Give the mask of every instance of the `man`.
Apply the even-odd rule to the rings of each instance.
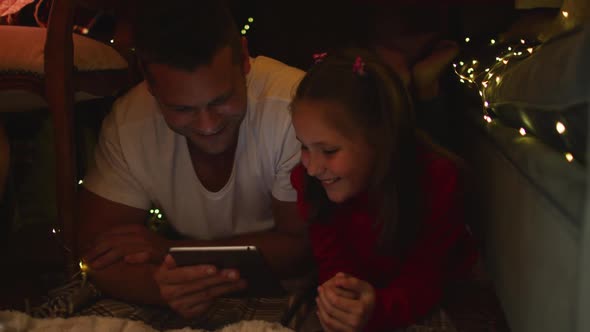
[[[146,79],[114,103],[112,113],[104,120],[94,166],[87,175],[79,199],[79,243],[81,253],[91,268],[91,277],[104,293],[128,301],[150,304],[166,304],[185,317],[194,317],[204,312],[215,298],[247,287],[236,270],[218,270],[211,266],[176,267],[172,257],[165,255],[170,246],[255,245],[260,249],[278,276],[287,277],[297,274],[308,256],[305,228],[296,212],[294,191],[289,182],[289,172],[299,160],[299,147],[292,129],[288,107],[291,96],[303,73],[299,70],[265,57],[250,58],[245,40],[241,40],[231,14],[222,1],[157,0],[140,2],[134,22],[134,43]],[[164,212],[171,225],[184,239],[170,241],[143,226],[152,203]]]

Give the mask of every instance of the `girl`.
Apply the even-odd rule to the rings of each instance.
[[[350,49],[338,54],[316,55],[316,65],[308,72],[299,85],[292,103],[292,121],[297,136],[301,143],[301,164],[292,171],[291,181],[298,193],[298,207],[302,217],[309,222],[311,243],[319,271],[317,313],[322,327],[328,331],[377,331],[409,325],[430,312],[442,297],[444,286],[452,279],[467,273],[475,262],[477,255],[463,219],[460,197],[459,172],[455,163],[416,131],[409,97],[400,79],[371,53],[358,49]]]

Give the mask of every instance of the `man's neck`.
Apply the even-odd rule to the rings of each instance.
[[[195,173],[203,186],[208,190],[212,192],[216,192],[222,189],[227,183],[232,173],[236,149],[237,145],[237,141],[228,149],[222,153],[218,154],[207,154],[187,140],[187,143],[189,152]]]

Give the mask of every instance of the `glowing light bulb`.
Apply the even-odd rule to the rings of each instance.
[[[79,265],[81,272],[85,273],[89,271],[89,266],[84,263],[83,261],[79,261]]]
[[[473,66],[474,65],[478,63],[478,61],[474,59],[472,62]]]
[[[509,45],[508,50],[508,51],[512,51],[512,49]]]
[[[249,23],[251,23],[255,20],[251,17],[249,17],[248,20]]]
[[[242,35],[245,35],[247,31],[244,29],[242,29],[241,32]]]
[[[533,48],[527,48],[527,50],[531,55],[533,52]]]
[[[491,39],[490,42],[491,45],[494,45],[496,43],[495,39]]]
[[[573,155],[572,154],[568,152],[569,153],[565,153],[565,157],[567,161],[571,163],[574,159]]]
[[[497,76],[496,79],[495,78],[497,84],[499,84],[501,80],[501,77],[499,76]]]
[[[507,60],[506,59],[502,60],[503,63],[506,64],[510,61]]]
[[[154,212],[155,214],[159,214],[160,212],[160,210],[159,209],[155,209]]]
[[[455,63],[453,63],[453,67],[456,68],[457,66],[457,64]]]
[[[525,136],[526,135],[526,131],[525,129],[521,127],[519,130],[519,132],[521,136]]]
[[[564,124],[560,122],[557,122],[556,125],[556,129],[559,134],[563,134],[566,130],[566,128]]]
[[[89,33],[89,29],[87,28],[83,28],[81,32],[82,34],[87,35]]]
[[[79,180],[78,183],[79,185],[83,184],[83,180]]]
[[[162,214],[158,214],[157,217],[158,219],[162,219],[163,215]]]
[[[490,123],[492,122],[492,118],[486,115],[483,116],[485,117],[483,117],[486,122]]]
[[[246,24],[245,26],[244,24],[244,29],[247,30],[251,29],[250,28],[250,26]]]
[[[461,84],[462,83],[464,83],[466,82],[462,79],[460,79]]]
[[[489,102],[488,101],[484,101],[484,107],[488,108],[489,106]]]
[[[486,81],[482,81],[482,84],[486,89],[488,85],[488,82]]]
[[[470,38],[468,37],[466,37],[465,40],[466,43],[470,42]]]
[[[485,72],[489,72],[490,69],[489,68],[485,68]]]
[[[475,70],[473,68],[469,68],[467,71],[469,73],[471,73]]]
[[[567,11],[562,11],[562,16],[563,14],[564,18],[568,18],[569,14]]]
[[[525,40],[524,39],[520,39],[521,44],[525,44]]]
[[[57,232],[55,228],[52,228],[52,233],[54,234],[58,233]]]
[[[110,42],[112,44],[114,44],[114,39],[111,39]]]
[[[152,209],[150,209],[149,212],[150,214],[154,214],[154,210]]]
[[[461,61],[459,62],[460,66],[463,66],[465,64],[463,63],[465,62]]]

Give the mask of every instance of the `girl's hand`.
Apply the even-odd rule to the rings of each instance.
[[[343,273],[339,273],[335,276],[326,282],[318,288],[319,295],[316,299],[318,306],[318,316],[323,329],[329,332],[334,331],[362,331],[366,325],[373,311],[375,303],[375,290],[369,283]]]

